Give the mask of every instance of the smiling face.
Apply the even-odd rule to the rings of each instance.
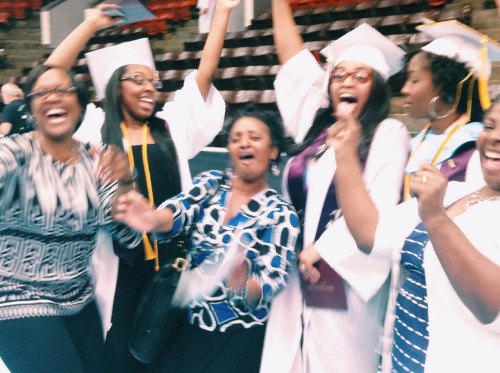
[[[419,53],[413,56],[409,62],[407,70],[407,79],[401,91],[401,92],[405,97],[404,104],[404,108],[411,117],[416,118],[429,118],[429,103],[434,97],[440,95],[433,83],[433,78],[428,61],[422,53]]]
[[[343,61],[335,67],[330,77],[330,94],[332,98],[335,112],[340,116],[352,113],[354,118],[358,118],[362,113],[372,91],[372,69],[368,66],[359,62],[349,61]],[[360,77],[366,77],[363,79]]]
[[[70,77],[64,70],[56,68],[51,68],[40,75],[34,84],[30,94],[31,98],[30,108],[37,124],[37,128],[42,136],[58,139],[72,137],[82,108],[78,100],[78,98]]]
[[[157,90],[151,82],[154,79],[153,72],[149,67],[142,65],[127,65],[125,71],[121,78],[122,106],[123,115],[125,119],[132,118],[138,121],[143,121],[147,119],[152,115],[157,98]],[[141,79],[144,84],[138,84]],[[136,81],[133,80],[137,77]]]
[[[500,191],[500,103],[493,104],[493,105],[484,119],[484,130],[479,134],[477,142],[477,147],[479,151],[482,171],[484,178],[487,183],[493,190]]]
[[[258,119],[251,117],[240,117],[233,125],[230,131],[229,136],[228,148],[234,168],[235,175],[246,182],[265,182],[271,161],[276,159],[278,155],[278,148],[272,144],[270,131],[268,126]]]

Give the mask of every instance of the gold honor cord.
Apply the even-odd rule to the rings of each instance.
[[[143,123],[142,128],[142,156],[148,194],[148,198],[150,206],[154,206],[154,199],[151,176],[149,166],[147,150],[147,145],[148,127],[146,123]],[[152,244],[147,234],[144,230],[142,233],[145,255],[145,260],[155,260],[155,270],[159,271],[159,266],[158,243],[155,239]],[[132,170],[135,166],[131,143],[126,127],[123,122],[120,125],[123,136],[127,142],[129,163]]]
[[[445,147],[456,132],[464,125],[468,122],[468,115],[462,115],[452,126],[454,127],[449,132],[446,137],[440,145],[438,149],[431,162],[432,165],[435,165],[444,151]],[[406,173],[404,180],[404,201],[408,200],[410,198],[409,189],[410,189],[411,173]],[[410,155],[408,162],[409,162],[420,145],[424,139],[430,127],[430,122],[423,130],[418,143],[414,151]]]
[[[454,134],[464,125],[470,121],[472,104],[472,96],[474,83],[476,78],[471,70],[466,77],[458,83],[454,104],[451,110],[452,113],[456,112],[462,92],[463,83],[472,77],[471,82],[469,85],[467,105],[467,113],[461,116],[452,126],[455,126],[449,132],[441,144],[433,158],[431,164],[434,166],[439,159],[448,143]],[[409,190],[410,188],[411,174],[407,173],[404,178],[404,185],[403,196],[404,202],[410,198]],[[429,122],[422,131],[419,141],[414,150],[410,155],[408,161],[409,162],[412,158],[425,137],[431,125]]]

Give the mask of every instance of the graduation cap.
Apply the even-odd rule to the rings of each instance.
[[[420,49],[424,51],[449,58],[465,64],[479,79],[479,91],[482,109],[487,109],[491,104],[488,91],[487,82],[491,73],[491,61],[500,61],[500,44],[486,35],[456,20],[439,22],[420,25],[416,28],[430,37],[434,40]]]
[[[321,52],[327,59],[331,66],[335,66],[344,61],[353,61],[365,64],[379,73],[386,80],[391,76],[398,72],[403,66],[403,59],[405,52],[394,43],[368,24],[364,23],[322,49]]]
[[[147,66],[154,72],[156,69],[148,37],[127,42],[121,43],[113,46],[96,50],[85,54],[88,67],[96,93],[96,97],[99,101],[104,98],[107,84],[112,74],[120,67],[134,64]]]

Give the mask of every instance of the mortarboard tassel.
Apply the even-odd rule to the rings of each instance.
[[[491,103],[489,92],[488,82],[486,74],[486,66],[488,59],[488,49],[487,45],[488,41],[488,37],[483,35],[481,42],[481,71],[480,71],[478,84],[479,90],[479,96],[481,105],[484,111],[490,107]]]

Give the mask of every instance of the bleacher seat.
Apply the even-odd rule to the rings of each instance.
[[[377,16],[377,2],[373,0],[368,0],[356,4],[352,9],[351,11],[352,13],[352,17],[356,19],[373,17]]]
[[[331,40],[335,40],[339,38],[347,33],[353,29],[354,24],[355,20],[338,20],[333,22],[332,22],[326,31],[328,39]]]
[[[304,42],[315,41],[326,41],[328,40],[327,29],[329,25],[328,23],[326,24],[319,24],[308,26],[305,29],[302,33],[302,35]]]
[[[376,10],[376,15],[379,16],[387,16],[392,15],[401,14],[401,10],[399,6],[399,0],[381,0],[377,3]]]
[[[401,11],[402,14],[410,14],[424,11],[427,9],[427,5],[426,0],[399,0],[399,7]]]
[[[377,27],[378,31],[385,35],[396,34],[403,34],[408,32],[406,25],[410,16],[401,14],[402,15],[391,15],[383,17],[383,18]]]
[[[409,15],[407,22],[406,21],[406,26],[408,33],[414,33],[418,32],[416,29],[417,26],[422,24],[425,23],[425,20],[430,20],[434,21],[437,17],[438,15],[436,11],[426,11],[424,12],[420,12]]]
[[[244,67],[228,67],[230,68],[218,69],[218,70],[214,78],[214,84],[217,89],[222,90],[239,90],[243,89],[241,79],[244,72]]]

